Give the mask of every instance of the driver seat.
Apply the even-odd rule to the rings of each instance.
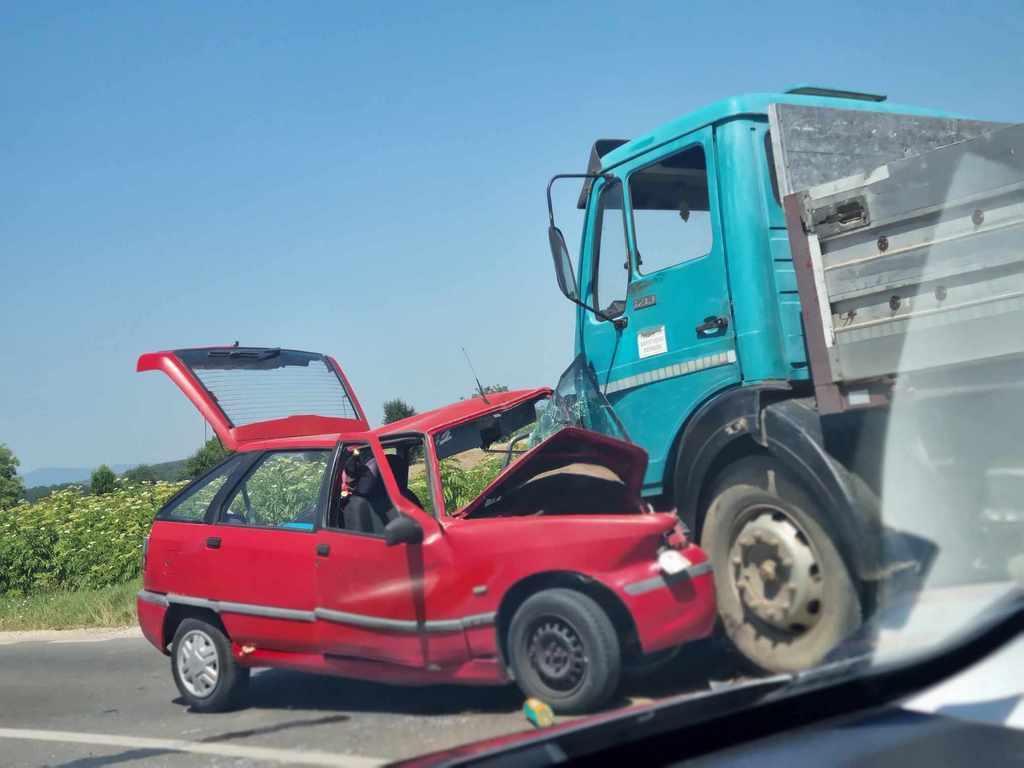
[[[367,461],[365,474],[359,478],[351,495],[346,500],[342,509],[342,523],[345,530],[370,534],[383,534],[384,528],[393,516],[393,508],[380,475],[380,471],[375,459],[371,458]]]

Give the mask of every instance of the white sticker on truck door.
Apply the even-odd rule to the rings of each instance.
[[[664,325],[660,325],[652,328],[642,329],[637,332],[638,356],[641,359],[667,352],[667,345],[666,334]]]

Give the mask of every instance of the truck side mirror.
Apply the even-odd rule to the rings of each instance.
[[[554,262],[556,277],[559,289],[572,302],[579,303],[579,293],[575,275],[575,271],[562,233],[556,226],[551,225],[548,230],[549,242]]]

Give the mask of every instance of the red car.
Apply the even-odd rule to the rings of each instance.
[[[233,455],[173,497],[157,514],[144,549],[144,588],[137,597],[138,617],[145,636],[171,659],[174,679],[183,697],[196,711],[216,711],[236,703],[253,667],[278,667],[400,684],[498,684],[510,681],[564,714],[594,710],[613,696],[623,670],[666,656],[683,643],[709,634],[715,620],[712,574],[705,553],[689,541],[674,514],[652,512],[639,495],[647,454],[629,442],[567,426],[528,450],[494,449],[536,421],[538,407],[552,395],[548,388],[479,396],[372,430],[339,365],[327,355],[279,349],[231,347],[190,349],[141,355],[137,369],[164,371],[196,406]],[[502,456],[509,462],[475,499],[458,498],[466,479],[500,466]]]

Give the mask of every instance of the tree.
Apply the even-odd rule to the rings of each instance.
[[[5,444],[0,444],[0,510],[13,506],[22,498],[25,489],[21,477],[16,473],[20,462],[10,449]]]
[[[225,448],[217,437],[212,437],[198,451],[186,460],[184,474],[185,479],[194,479],[204,474],[232,453]]]
[[[416,409],[400,398],[395,398],[384,402],[383,406],[384,416],[384,423],[389,424],[411,416],[416,415]]]
[[[90,488],[93,495],[100,495],[110,493],[115,489],[116,483],[116,476],[109,466],[103,464],[92,473],[90,483]]]
[[[137,484],[145,482],[156,482],[158,479],[156,472],[152,467],[146,464],[141,464],[125,472],[124,478],[131,484]]]

